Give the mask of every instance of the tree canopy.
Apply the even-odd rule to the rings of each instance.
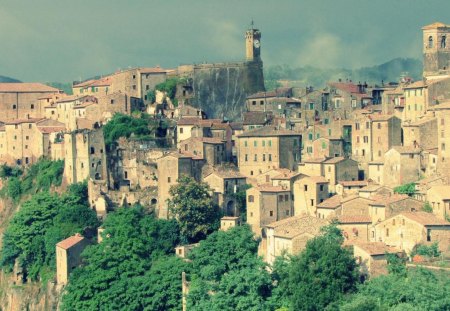
[[[219,224],[220,214],[217,207],[214,203],[209,186],[205,183],[198,183],[193,178],[186,176],[179,177],[178,183],[170,188],[169,210],[174,216],[179,223],[181,235],[186,238],[188,242],[193,243],[205,238],[207,234],[218,228]]]

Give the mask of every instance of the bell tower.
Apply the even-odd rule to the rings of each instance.
[[[450,74],[450,25],[437,22],[422,28],[423,32],[423,77],[431,79],[436,77]]]
[[[251,26],[245,33],[246,45],[246,60],[249,61],[259,61],[260,59],[260,54],[261,42],[260,44],[261,33],[259,30],[254,28],[254,24],[252,19]]]

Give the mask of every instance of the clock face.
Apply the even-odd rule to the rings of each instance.
[[[255,48],[259,48],[260,47],[260,43],[259,40],[255,39],[257,40],[254,40],[254,46]]]

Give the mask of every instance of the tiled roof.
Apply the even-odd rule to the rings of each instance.
[[[299,136],[301,135],[297,132],[290,130],[280,128],[279,130],[278,128],[271,126],[267,126],[248,131],[245,132],[237,136],[240,137],[268,137],[287,136]]]
[[[222,139],[214,137],[192,137],[186,140],[182,141],[182,143],[186,143],[190,141],[197,141],[205,143],[214,144],[224,144],[224,142]]]
[[[368,181],[366,180],[362,180],[364,181],[339,181],[338,183],[345,187],[355,187],[360,186],[358,187],[363,187],[368,185]]]
[[[309,158],[311,159],[306,159],[301,162],[306,163],[317,163],[317,164],[325,162],[328,159],[324,158]]]
[[[317,205],[318,208],[333,209],[338,208],[341,204],[342,199],[343,199],[342,195],[335,195],[325,200],[321,203]]]
[[[372,114],[367,117],[373,121],[387,121],[394,117],[393,115],[377,114]]]
[[[5,125],[13,125],[25,123],[35,123],[39,121],[43,120],[43,118],[30,118],[28,119],[19,119],[8,121],[5,122]]]
[[[70,237],[56,244],[56,246],[67,250],[68,249],[85,239],[84,237],[78,234],[75,235]]]
[[[230,125],[233,130],[243,130],[243,123],[239,122],[231,122]]]
[[[263,98],[274,97],[284,97],[289,94],[292,90],[292,88],[288,87],[280,87],[282,88],[278,88],[272,91],[264,91],[253,94],[248,96],[247,99]]]
[[[243,116],[243,125],[264,125],[271,121],[273,118],[273,113],[271,112],[262,112],[257,111],[253,112],[245,112]]]
[[[409,219],[421,224],[425,226],[449,226],[450,228],[450,222],[437,218],[434,214],[420,211],[416,211],[418,212],[403,212],[399,214]]]
[[[268,184],[263,184],[265,185],[261,185],[257,186],[257,189],[261,192],[289,192],[289,190],[288,189],[281,186],[275,186]]]
[[[306,215],[301,215],[287,218],[267,225],[268,228],[274,228],[274,236],[286,238],[293,238],[300,235],[305,233],[310,234],[314,236],[319,234],[321,227],[326,226],[329,221],[312,216]]]
[[[36,93],[47,92],[56,93],[60,91],[57,88],[51,87],[41,83],[0,83],[0,93],[7,92],[31,93]]]
[[[364,223],[371,223],[372,221],[370,217],[369,216],[361,215],[339,215],[337,218],[338,222],[342,224]]]
[[[415,126],[419,126],[427,123],[432,121],[436,121],[436,118],[434,117],[427,117],[429,116],[418,119],[417,121],[403,124],[403,127],[406,127],[411,126],[411,127]]]
[[[329,159],[323,162],[326,164],[335,164],[343,161],[346,159],[343,157],[334,157]]]
[[[333,83],[329,83],[330,86],[337,89],[341,90],[348,93],[359,93],[359,90],[358,85],[353,84],[355,83],[336,82],[331,82]]]
[[[388,246],[385,243],[381,242],[373,242],[363,243],[355,242],[354,245],[360,248],[364,251],[370,255],[383,255],[387,253],[398,253],[403,252],[399,249],[394,247]]]
[[[424,81],[420,80],[422,81],[417,81],[413,83],[407,85],[402,88],[406,89],[421,88],[422,88],[427,86],[425,82],[424,84]]]
[[[278,169],[279,172],[280,170],[280,174],[276,175],[277,176],[272,177],[272,179],[279,180],[289,180],[294,177],[300,175],[300,173],[299,172],[291,171],[287,169]]]
[[[56,132],[60,132],[65,130],[65,127],[39,127],[38,125],[38,130],[42,133],[46,134]]]
[[[394,146],[390,149],[393,149],[400,153],[401,154],[419,154],[421,150],[419,148],[415,148],[412,146]]]
[[[390,195],[374,195],[370,197],[373,201],[374,202],[368,203],[371,205],[384,206],[410,198],[408,197],[410,196],[403,194],[394,194]]]

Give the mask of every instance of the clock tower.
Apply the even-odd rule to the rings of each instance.
[[[258,29],[254,29],[253,20],[251,23],[251,28],[247,30],[245,35],[246,43],[246,60],[249,61],[259,61],[260,59],[260,54],[261,42],[260,44],[261,33]]]

